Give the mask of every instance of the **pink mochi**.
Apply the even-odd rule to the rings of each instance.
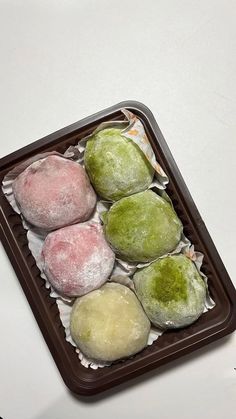
[[[93,211],[96,204],[96,195],[82,166],[77,163],[59,156],[52,155],[33,163],[18,176],[13,183],[13,192],[17,203],[25,219],[33,225],[42,229],[49,230],[53,230],[71,224],[88,220]]]
[[[42,249],[42,259],[44,266],[44,272],[52,286],[61,294],[73,297],[83,295],[101,286],[108,278],[113,268],[115,256],[104,237],[102,226],[97,223],[85,223],[70,226],[63,228],[51,233],[47,236]]]

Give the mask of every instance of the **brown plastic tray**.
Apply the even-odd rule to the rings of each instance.
[[[202,315],[196,323],[184,329],[164,333],[153,345],[148,347],[132,358],[98,370],[86,369],[80,363],[74,349],[65,339],[64,329],[60,321],[58,310],[54,299],[49,296],[49,291],[45,288],[43,280],[27,245],[26,232],[22,226],[20,217],[14,212],[1,191],[0,196],[0,203],[1,239],[45,339],[65,383],[71,391],[83,395],[91,395],[105,390],[193,351],[233,331],[236,327],[236,292],[206,228],[177,167],[160,130],[150,110],[142,104],[134,101],[125,101],[75,123],[41,139],[5,157],[1,161],[0,170],[1,182],[7,171],[24,160],[38,153],[53,150],[64,152],[68,146],[76,144],[78,140],[87,135],[100,123],[104,121],[124,118],[120,108],[126,108],[135,113],[143,123],[158,160],[168,175],[170,180],[167,191],[184,226],[184,233],[192,242],[197,250],[205,254],[202,270],[208,276],[210,292],[216,304],[215,308]]]

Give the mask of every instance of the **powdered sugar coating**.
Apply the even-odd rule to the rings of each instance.
[[[33,163],[18,176],[13,183],[13,192],[18,205],[25,219],[33,225],[46,230],[53,230],[73,223],[86,221],[90,216],[96,204],[96,196],[84,168],[77,163],[67,159],[58,156],[52,155]]]
[[[117,283],[107,283],[100,288],[80,298],[76,299],[71,312],[70,323],[70,331],[73,340],[84,355],[96,363],[105,362],[111,362],[134,355],[140,351],[148,344],[148,340],[150,329],[150,323],[143,309],[134,292],[127,287]]]
[[[44,265],[44,271],[48,279],[52,285],[60,294],[70,296],[81,296],[101,286],[108,278],[113,268],[115,257],[114,253],[108,245],[104,238],[102,226],[97,223],[84,223],[70,226],[63,228],[49,234],[46,238],[42,251],[42,257]]]

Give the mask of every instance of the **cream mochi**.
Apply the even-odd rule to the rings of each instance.
[[[133,291],[121,284],[108,282],[100,288],[82,297],[78,298],[74,304],[71,315],[70,326],[71,336],[81,351],[90,359],[100,362],[111,362],[131,356],[142,350],[147,345],[150,328],[150,323],[141,305]]]

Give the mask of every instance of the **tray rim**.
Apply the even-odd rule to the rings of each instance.
[[[24,159],[27,154],[36,154],[39,147],[55,144],[70,135],[77,130],[97,121],[101,118],[108,117],[123,108],[127,108],[137,114],[141,114],[147,121],[154,137],[158,137],[158,144],[168,162],[171,167],[171,171],[175,173],[175,177],[174,181],[177,188],[184,190],[184,197],[185,204],[189,210],[195,214],[195,227],[199,235],[203,238],[208,250],[208,256],[214,260],[214,266],[220,278],[223,278],[222,284],[226,292],[231,305],[231,309],[226,318],[218,324],[211,327],[211,334],[207,333],[198,341],[178,349],[164,358],[153,360],[154,354],[146,359],[151,361],[146,363],[137,370],[125,374],[125,380],[127,380],[176,359],[185,354],[193,351],[211,342],[232,332],[236,329],[236,292],[222,261],[185,183],[166,142],[158,125],[150,109],[145,105],[139,102],[131,100],[127,100],[119,103],[76,122],[58,130],[15,151],[2,158],[0,164],[0,172],[5,171],[8,165],[14,165],[18,162]],[[92,395],[105,390],[110,385],[117,385],[124,381],[124,377],[120,376],[114,379],[110,373],[108,380],[97,387],[99,380],[87,382],[82,381],[72,370],[68,372],[68,365],[65,365],[61,356],[58,352],[55,343],[55,335],[52,339],[47,326],[44,322],[40,312],[43,306],[46,306],[42,297],[40,303],[42,305],[40,310],[38,306],[38,302],[35,302],[30,289],[27,285],[24,276],[24,270],[28,267],[21,255],[17,242],[8,223],[1,204],[0,211],[0,236],[4,247],[12,264],[43,335],[61,374],[64,381],[71,391],[83,395]],[[17,252],[13,253],[11,246],[11,240],[14,240],[17,247]],[[21,258],[17,259],[18,253]],[[10,232],[11,239],[8,237]]]

